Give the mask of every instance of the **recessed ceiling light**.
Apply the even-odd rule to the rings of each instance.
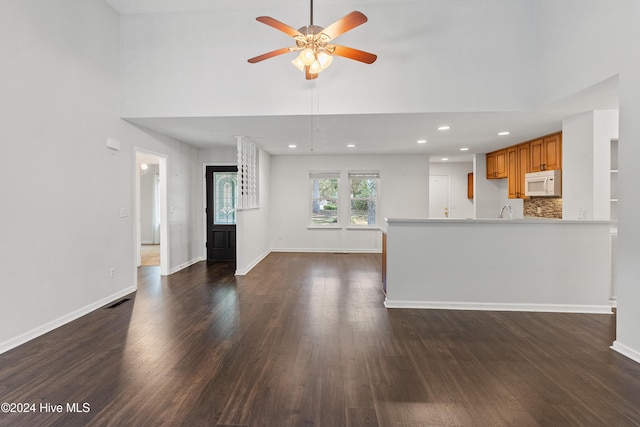
[[[467,147],[462,147],[464,148],[460,148],[460,151],[467,151],[470,149]]]
[[[445,157],[440,159],[442,160],[440,161],[448,161],[449,159]]]
[[[427,140],[423,140],[425,139],[421,140],[418,140],[417,143],[419,144],[423,144],[427,143]]]
[[[502,131],[498,133],[499,136],[503,136],[508,135],[511,133],[508,131]]]
[[[289,146],[288,144],[288,148],[294,148],[298,147],[294,144],[290,144]]]
[[[357,146],[354,144],[349,144],[348,143],[347,148],[353,148]]]
[[[449,130],[450,128],[451,127],[447,125],[443,125],[443,126],[438,127],[438,130],[442,130],[441,131],[445,130]]]

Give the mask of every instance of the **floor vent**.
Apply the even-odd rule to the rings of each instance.
[[[107,309],[111,309],[117,307],[122,304],[126,302],[132,300],[129,298],[125,298],[121,300],[110,305],[111,306],[106,307]]]

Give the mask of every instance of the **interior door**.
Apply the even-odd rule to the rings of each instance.
[[[207,220],[207,260],[214,261],[236,261],[236,228],[237,166],[206,166],[206,182],[207,204],[206,208]]]
[[[429,218],[445,218],[449,217],[450,213],[449,205],[450,201],[449,190],[449,176],[446,175],[429,176]]]

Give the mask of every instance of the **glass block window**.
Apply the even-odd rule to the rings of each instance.
[[[379,182],[380,176],[379,172],[349,172],[348,174],[350,189],[350,225],[355,226],[377,226],[377,216],[379,189]]]
[[[238,209],[252,209],[259,208],[259,149],[257,145],[245,137],[238,135],[237,140],[238,168],[240,175],[240,183],[239,192]]]
[[[236,224],[237,182],[237,172],[214,172],[213,176],[214,188],[214,224],[223,225]]]
[[[338,192],[339,186],[339,172],[312,172],[310,175],[310,186],[311,226],[334,226],[338,224],[339,220]]]

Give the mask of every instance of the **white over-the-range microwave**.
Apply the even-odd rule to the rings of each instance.
[[[562,189],[561,170],[550,170],[546,171],[529,173],[525,174],[525,195],[532,197],[560,197],[562,194],[561,187]]]

